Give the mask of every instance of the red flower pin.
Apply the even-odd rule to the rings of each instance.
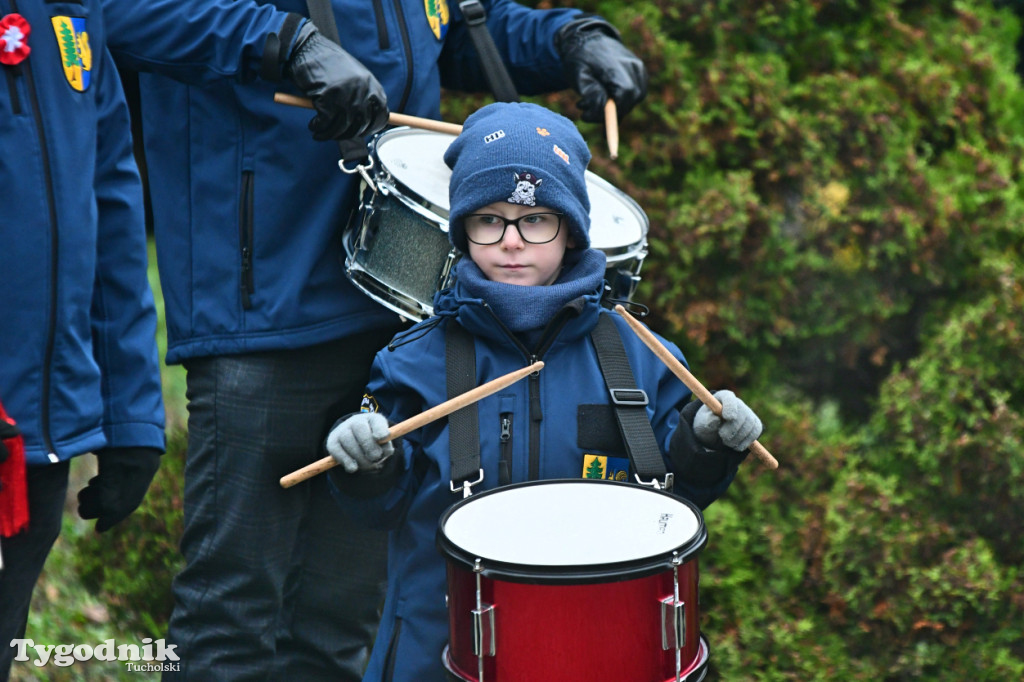
[[[31,50],[27,43],[31,28],[28,22],[19,14],[11,13],[0,19],[0,63],[8,65],[17,65],[27,57]]]

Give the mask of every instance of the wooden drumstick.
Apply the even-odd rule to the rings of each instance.
[[[528,366],[499,377],[437,405],[390,428],[387,436],[377,442],[382,444],[395,439],[438,419],[476,402],[508,386],[533,373],[541,370],[545,366],[541,360]],[[332,468],[337,464],[333,458],[328,456],[280,478],[280,485],[284,488],[290,488],[296,484]]]
[[[703,403],[709,407],[715,415],[721,416],[722,410],[722,405],[687,369],[645,326],[638,321],[621,305],[616,305],[614,309],[624,318],[635,333],[692,392]],[[778,468],[778,462],[765,447],[756,440],[751,444],[750,449],[762,462],[766,467],[773,470]]]
[[[456,135],[460,133],[462,129],[461,125],[392,112],[389,115],[389,123],[396,126],[406,126]],[[274,94],[274,101],[280,103],[298,107],[312,109],[313,105],[310,99],[285,93],[279,92]]]
[[[617,108],[614,100],[609,97],[605,104],[604,111],[607,143],[609,148],[610,158],[615,161],[618,156],[619,137],[617,115]]]

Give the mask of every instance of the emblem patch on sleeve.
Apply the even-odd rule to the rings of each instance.
[[[440,40],[444,39],[448,30],[450,18],[450,12],[446,0],[424,0],[425,11],[428,22],[433,33],[436,39]]]
[[[360,406],[360,413],[375,413],[379,411],[379,406],[375,398],[369,394],[364,394]]]
[[[70,86],[77,91],[82,92],[88,89],[91,78],[92,55],[89,44],[85,18],[77,17],[56,16],[51,19],[61,57],[64,73]]]

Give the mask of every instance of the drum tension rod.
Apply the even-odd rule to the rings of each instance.
[[[472,610],[473,644],[473,650],[478,659],[478,682],[484,682],[484,656],[496,656],[495,615],[494,605],[482,601],[482,590],[481,577],[483,569],[480,558],[476,558],[473,568],[476,580],[476,608]]]
[[[680,599],[679,578],[679,567],[682,563],[682,559],[677,552],[673,552],[672,564],[673,568],[673,594],[660,600],[662,623],[662,647],[664,651],[675,650],[676,666],[676,682],[680,682],[682,671],[681,653],[686,643],[685,602]]]

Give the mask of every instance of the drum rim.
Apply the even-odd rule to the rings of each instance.
[[[680,682],[701,682],[706,679],[710,657],[710,645],[705,635],[701,631],[698,635],[698,655],[690,664],[690,668],[679,677]],[[471,682],[474,678],[464,677],[457,667],[457,664],[451,655],[450,640],[447,640],[442,651],[441,658],[448,682]],[[677,678],[673,677],[665,682],[670,682]]]
[[[516,583],[537,584],[592,584],[623,581],[647,577],[674,568],[673,552],[682,565],[692,560],[706,545],[708,537],[703,515],[697,506],[690,501],[667,492],[626,482],[576,478],[555,478],[515,483],[476,493],[453,504],[444,512],[439,520],[436,533],[436,546],[447,561],[472,572],[478,558],[482,577]],[[698,527],[694,536],[668,553],[655,556],[594,565],[580,564],[545,566],[535,566],[482,558],[453,542],[444,531],[446,522],[455,512],[474,500],[511,489],[553,484],[612,485],[638,488],[663,495],[687,507],[694,513]]]
[[[426,131],[404,126],[384,130],[375,136],[372,142],[372,155],[381,171],[374,174],[374,181],[388,192],[396,192],[398,200],[408,205],[415,210],[425,209],[436,216],[439,227],[443,224],[446,232],[451,208],[440,207],[434,200],[415,191],[396,174],[396,170],[386,165],[380,157],[378,150],[382,143],[386,142],[386,138],[398,139],[404,137],[417,137],[442,136],[454,141],[457,136],[435,131]],[[381,173],[387,174],[382,177]]]

